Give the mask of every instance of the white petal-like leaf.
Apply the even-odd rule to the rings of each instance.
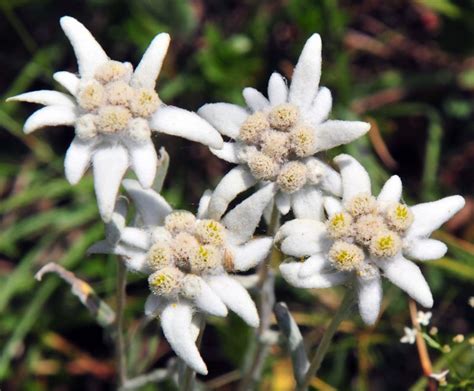
[[[40,128],[48,126],[73,125],[76,119],[76,113],[74,107],[63,106],[59,106],[56,105],[52,106],[47,106],[38,110],[31,115],[26,121],[24,125],[24,132],[28,134]]]
[[[464,198],[458,195],[454,196],[446,197],[436,201],[419,204],[410,208],[414,215],[414,219],[413,223],[406,233],[407,237],[425,237],[430,235],[433,231],[437,229],[465,206],[465,202]]]
[[[208,372],[207,368],[195,344],[194,336],[191,332],[191,326],[193,314],[191,306],[185,303],[172,303],[167,305],[161,314],[161,325],[165,336],[170,345],[177,355],[190,367],[200,374],[206,375]]]
[[[249,115],[248,111],[237,105],[226,103],[214,103],[212,104],[205,104],[198,110],[198,114],[206,120],[218,130],[221,134],[229,137],[235,140],[238,136],[240,127]]]
[[[244,244],[236,246],[231,246],[233,255],[234,256],[233,261],[235,271],[246,271],[256,266],[266,258],[270,252],[273,243],[273,239],[269,237],[264,237],[251,240]]]
[[[204,192],[200,199],[198,208],[197,217],[199,219],[204,219],[206,218],[210,200],[212,195],[212,191],[208,189],[204,191]]]
[[[79,72],[82,77],[88,78],[93,76],[97,67],[103,64],[108,60],[108,56],[99,44],[85,26],[72,17],[65,16],[60,19],[61,27],[68,38],[74,50],[78,64]]]
[[[322,270],[330,266],[330,262],[327,259],[324,254],[317,254],[309,257],[305,261],[300,263],[300,269],[299,267],[298,277],[302,278],[306,278],[316,273],[321,273]]]
[[[90,164],[95,144],[94,140],[82,140],[77,137],[75,137],[71,143],[66,153],[64,164],[65,166],[65,176],[69,183],[73,185],[77,184],[84,174]]]
[[[116,199],[121,181],[129,165],[129,161],[127,152],[124,147],[118,146],[97,149],[93,155],[93,168],[95,189],[99,210],[102,218],[105,222],[109,221],[114,210]]]
[[[131,80],[131,85],[134,87],[140,87],[154,89],[158,77],[165,57],[167,52],[170,41],[170,36],[166,33],[161,33],[154,37],[154,38],[148,47],[133,74]]]
[[[313,186],[306,186],[291,195],[292,209],[294,214],[296,218],[301,218],[312,219],[321,221],[324,215],[323,204],[323,200],[321,192],[317,187]]]
[[[209,285],[213,290],[221,299],[227,307],[238,315],[248,324],[253,327],[258,327],[259,323],[259,319],[256,307],[252,299],[248,293],[237,281],[226,275],[221,275],[217,276],[212,276],[205,278]]]
[[[322,190],[336,196],[342,196],[342,184],[341,175],[329,165],[317,159],[314,160],[318,160],[319,166],[321,167],[323,174],[322,180],[319,184]]]
[[[312,235],[319,236],[324,234],[326,229],[324,223],[311,219],[293,219],[283,224],[275,236],[275,242],[278,242],[282,240],[291,235]]]
[[[252,195],[228,212],[222,220],[222,222],[227,229],[232,235],[232,242],[238,244],[243,243],[249,240],[252,236],[262,217],[265,208],[272,199],[276,191],[276,186],[272,183],[270,183]]]
[[[242,166],[237,166],[226,174],[215,188],[209,204],[208,217],[219,221],[221,217],[224,214],[228,207],[229,203],[233,201],[237,195],[253,186],[256,182],[256,180],[246,167]]]
[[[321,87],[307,112],[304,113],[305,116],[309,124],[313,126],[317,126],[327,119],[331,111],[332,107],[332,97],[331,93],[329,89],[325,87]]]
[[[348,274],[341,272],[314,274],[306,278],[299,277],[299,271],[302,263],[292,262],[280,264],[280,271],[284,279],[291,285],[301,288],[327,288],[342,284],[348,280]]]
[[[365,134],[370,128],[370,124],[365,122],[359,121],[328,120],[318,125],[314,128],[315,140],[315,152],[325,151],[341,145],[347,144],[355,140]]]
[[[419,302],[423,306],[429,308],[433,307],[433,298],[429,287],[421,272],[420,268],[412,262],[400,255],[391,259],[378,261],[378,264],[384,272],[384,276],[404,291],[415,300]]]
[[[373,325],[376,321],[379,314],[383,295],[380,276],[378,274],[371,279],[357,278],[358,302],[359,311],[362,319],[367,325]]]
[[[143,189],[137,181],[125,179],[123,185],[127,192],[133,200],[136,207],[142,219],[145,226],[155,226],[162,225],[166,216],[173,211],[171,207],[161,195],[150,189]]]
[[[396,174],[388,179],[385,183],[378,196],[377,200],[381,206],[396,202],[399,202],[402,195],[402,183],[400,179]]]
[[[210,150],[213,154],[221,159],[231,163],[237,164],[240,163],[237,152],[236,143],[232,142],[224,142],[223,145],[222,149],[216,149],[210,148]]]
[[[274,106],[281,104],[286,103],[288,98],[288,88],[286,83],[282,75],[276,72],[273,72],[269,80],[268,87],[268,97],[271,105]]]
[[[324,197],[324,207],[328,216],[328,217],[332,217],[335,214],[340,212],[344,209],[340,200],[334,197],[326,196],[328,197]]]
[[[157,153],[151,140],[144,143],[129,145],[129,151],[132,168],[136,175],[142,187],[149,188],[153,185],[157,169],[158,161]]]
[[[414,239],[409,245],[404,247],[403,254],[409,258],[411,258],[422,261],[439,259],[445,255],[448,249],[446,245],[442,242],[437,240],[431,239]]]
[[[245,100],[248,107],[254,112],[263,110],[269,106],[269,102],[265,96],[257,90],[250,87],[248,87],[243,89],[243,96]]]
[[[362,165],[355,159],[351,156],[345,154],[341,154],[334,158],[335,163],[339,166],[341,172],[343,191],[343,201],[346,202],[350,200],[355,196],[361,193],[367,193],[371,194],[371,184],[369,175]]]
[[[203,278],[193,275],[188,275],[183,282],[183,287],[184,295],[191,300],[197,308],[211,315],[222,317],[227,316],[228,312],[226,307],[220,298],[210,287]]]
[[[289,101],[294,104],[300,107],[308,107],[313,100],[318,89],[321,73],[321,48],[322,46],[319,34],[313,34],[306,42],[294,70],[289,92]]]
[[[287,215],[291,208],[291,198],[290,194],[280,191],[276,194],[275,198],[275,202],[279,212],[283,215]]]
[[[162,104],[152,116],[150,122],[150,127],[159,132],[184,138],[201,143],[210,147],[218,149],[223,147],[223,141],[219,133],[206,121],[195,113],[173,106],[166,106]]]
[[[74,74],[70,72],[62,71],[60,71],[53,74],[53,78],[68,91],[74,96],[75,96],[78,90],[80,79]]]
[[[159,312],[163,312],[164,306],[168,304],[167,300],[160,296],[158,296],[154,294],[150,294],[147,298],[145,303],[144,310],[146,316],[151,317],[157,316]]]
[[[126,244],[132,246],[139,248],[146,251],[150,248],[150,238],[148,233],[142,229],[134,227],[125,227],[121,233],[121,241]]]
[[[73,99],[68,95],[60,92],[48,90],[39,90],[25,93],[8,98],[7,101],[21,101],[25,102],[41,104],[47,106],[53,105],[62,106],[75,107],[75,103]]]

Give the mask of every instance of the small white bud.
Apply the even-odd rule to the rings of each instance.
[[[81,139],[85,140],[93,138],[97,135],[97,128],[96,126],[97,116],[92,114],[85,114],[77,119],[75,125],[75,131],[77,136]]]
[[[354,225],[354,231],[355,239],[360,243],[366,246],[369,246],[373,237],[379,233],[387,230],[387,228],[382,217],[377,214],[367,214],[359,217]]]
[[[329,236],[334,239],[337,239],[348,236],[353,233],[352,226],[352,222],[353,218],[350,214],[343,212],[334,214],[327,222],[326,225]]]
[[[280,171],[277,178],[277,183],[282,191],[288,193],[292,193],[300,189],[305,185],[307,178],[307,171],[306,167],[303,163],[296,161],[292,161],[285,164]]]
[[[278,165],[273,159],[266,155],[261,152],[256,152],[250,155],[247,163],[251,172],[256,179],[261,180],[269,180],[275,177],[278,171]]]
[[[142,117],[146,118],[153,114],[158,108],[161,103],[157,93],[154,89],[145,88],[141,88],[134,91],[133,95],[130,101],[130,110],[135,116]]]
[[[166,241],[160,241],[154,243],[149,250],[147,254],[147,265],[153,270],[159,270],[165,267],[170,265],[172,258],[173,253],[169,245]]]
[[[95,73],[95,78],[99,81],[104,84],[122,79],[126,80],[128,75],[131,73],[131,65],[127,63],[122,63],[114,60],[110,60],[98,67]]]
[[[183,210],[175,210],[166,216],[164,226],[171,234],[175,235],[181,232],[193,233],[195,228],[196,220],[195,216],[190,212]]]
[[[181,288],[184,275],[180,270],[174,267],[166,267],[155,272],[149,276],[148,281],[150,290],[156,295],[161,296],[166,295],[164,296],[174,295],[178,293]]]
[[[401,240],[397,233],[387,230],[379,233],[372,237],[369,249],[370,253],[374,256],[380,258],[387,258],[395,256],[401,249]]]
[[[122,130],[126,128],[131,117],[129,110],[124,107],[120,106],[113,106],[109,105],[100,108],[97,122],[97,127],[100,132],[107,133],[114,133],[118,131]]]
[[[360,193],[347,202],[345,206],[347,211],[353,216],[356,217],[366,214],[374,213],[377,209],[377,203],[375,197],[368,193]]]
[[[246,143],[251,144],[258,144],[261,138],[264,131],[270,128],[269,123],[265,114],[261,112],[256,112],[248,117],[241,126],[239,132],[239,139]]]
[[[269,122],[272,128],[282,131],[287,131],[297,122],[299,114],[298,108],[293,105],[288,103],[284,103],[276,106],[271,110],[268,116]]]
[[[290,143],[292,151],[299,157],[306,157],[314,154],[315,148],[315,140],[314,131],[311,127],[305,126],[299,126],[291,130],[290,135]]]
[[[328,255],[330,260],[336,269],[343,271],[351,271],[357,269],[361,264],[364,259],[364,253],[362,249],[356,245],[340,240],[334,243],[330,249]]]
[[[204,244],[211,244],[215,246],[223,246],[225,239],[225,229],[223,225],[218,222],[214,220],[208,219],[203,220],[199,220],[196,225],[196,229],[195,234],[199,241]]]
[[[133,96],[133,89],[125,82],[121,80],[109,83],[105,87],[105,91],[107,96],[107,100],[110,104],[115,105],[126,105]]]
[[[275,160],[280,162],[288,156],[289,150],[289,137],[287,133],[280,132],[276,131],[269,130],[263,133],[262,139],[261,152]]]
[[[394,203],[386,208],[386,214],[387,222],[389,226],[397,231],[403,232],[409,228],[413,222],[414,218],[413,214],[407,205],[399,203]]]
[[[105,103],[106,95],[104,88],[100,83],[95,80],[89,80],[80,84],[76,98],[79,106],[88,111],[94,110],[101,106]]]

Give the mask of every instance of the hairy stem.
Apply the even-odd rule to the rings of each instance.
[[[189,391],[193,390],[194,383],[195,377],[195,371],[188,366],[186,366],[182,377],[183,381],[181,386],[180,384],[180,390],[185,391]],[[199,323],[199,334],[196,343],[198,350],[201,344],[204,332],[205,326],[205,320],[204,316],[197,315],[195,316],[199,316],[198,325]]]
[[[353,303],[353,293],[348,289],[340,306],[330,323],[323,336],[311,361],[310,366],[300,386],[296,389],[299,391],[307,390],[313,378],[317,376],[317,373],[326,355],[333,337],[335,334],[340,324],[346,317],[350,311]]]
[[[127,382],[126,366],[125,343],[123,331],[124,313],[126,298],[126,267],[123,260],[119,259],[117,263],[116,289],[117,291],[116,318],[115,352],[116,357],[117,379],[118,386],[121,387]]]
[[[260,378],[264,362],[268,352],[269,345],[264,339],[264,334],[270,327],[271,318],[275,301],[274,292],[274,276],[270,269],[270,265],[272,260],[277,254],[274,248],[265,261],[260,264],[259,269],[259,282],[257,286],[259,290],[258,311],[259,309],[260,324],[257,330],[250,357],[244,370],[244,374],[239,387],[239,391],[245,391],[253,388],[255,384]],[[280,225],[280,214],[275,204],[273,205],[270,223],[268,229],[268,236],[274,236],[278,230]]]
[[[409,301],[409,308],[410,316],[413,327],[417,330],[416,339],[417,348],[421,366],[424,374],[428,379],[428,390],[432,391],[436,391],[437,387],[435,380],[429,377],[432,373],[432,365],[427,348],[426,343],[421,332],[421,328],[418,322],[417,317],[417,308],[416,304],[414,300],[410,298]]]

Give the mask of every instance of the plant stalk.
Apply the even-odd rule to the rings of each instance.
[[[193,390],[194,383],[195,377],[195,371],[188,366],[186,366],[183,375],[183,381],[180,390],[185,391],[189,391]],[[204,332],[205,326],[205,317],[200,315],[195,315],[199,317],[199,334],[196,343],[198,350],[201,344]]]
[[[311,361],[310,366],[306,374],[302,383],[297,388],[298,391],[305,391],[309,386],[313,378],[317,376],[317,373],[326,355],[333,337],[342,321],[346,318],[350,311],[354,300],[352,291],[348,288],[340,306],[323,335],[323,336]]]
[[[116,289],[117,291],[116,314],[116,325],[115,348],[117,375],[117,381],[119,388],[123,386],[127,380],[126,366],[125,343],[123,331],[124,315],[124,311],[126,300],[126,269],[125,262],[120,258],[117,263]]]

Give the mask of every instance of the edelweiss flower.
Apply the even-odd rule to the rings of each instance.
[[[400,340],[401,344],[402,343],[414,344],[416,340],[417,330],[413,328],[404,327],[404,335]]]
[[[297,219],[284,224],[274,239],[281,243],[281,248],[284,253],[295,257],[309,257],[302,262],[292,262],[281,264],[280,269],[284,278],[294,286],[308,288],[323,288],[352,281],[355,285],[359,303],[359,309],[362,319],[368,324],[373,324],[378,316],[382,295],[380,272],[425,307],[430,307],[434,304],[431,291],[419,268],[407,258],[425,261],[442,257],[447,251],[446,245],[438,240],[429,239],[429,235],[463,207],[464,199],[460,196],[452,196],[433,202],[424,203],[410,207],[401,202],[402,186],[398,176],[391,177],[385,184],[377,199],[371,195],[371,183],[367,172],[355,159],[347,155],[340,155],[334,159],[341,171],[343,194],[342,202],[332,197],[325,197],[324,204],[328,217],[326,224],[310,219]]]
[[[25,134],[46,126],[74,125],[76,135],[67,152],[65,160],[65,174],[70,184],[76,184],[92,162],[98,205],[103,219],[107,221],[111,216],[121,180],[129,166],[134,170],[142,186],[146,188],[152,186],[157,166],[157,155],[151,139],[151,130],[187,138],[217,148],[222,147],[222,140],[218,132],[196,114],[179,108],[163,104],[155,90],[155,84],[168,48],[170,36],[163,32],[154,38],[136,69],[131,64],[111,60],[87,29],[72,17],[61,17],[61,26],[72,45],[76,55],[79,69],[79,77],[70,72],[56,72],[54,77],[72,96],[60,92],[43,90],[25,93],[8,99],[41,104],[47,106],[32,114],[24,124]]]
[[[281,214],[286,214],[292,208],[297,217],[307,215],[308,210],[317,218],[322,218],[323,214],[321,190],[339,196],[341,191],[340,179],[337,173],[328,166],[312,155],[352,141],[366,133],[371,125],[365,122],[351,121],[327,120],[332,106],[331,92],[325,87],[318,89],[321,70],[321,40],[319,34],[315,34],[306,42],[295,69],[289,89],[284,79],[279,73],[273,73],[268,84],[268,99],[254,88],[244,88],[243,93],[248,109],[225,103],[206,104],[198,110],[198,114],[207,120],[224,135],[234,140],[234,142],[226,142],[221,150],[210,150],[217,156],[229,162],[240,165],[228,173],[215,190],[216,205],[211,205],[211,210],[224,210],[230,201],[238,194],[259,182],[273,182],[277,184],[276,204]]]
[[[218,316],[226,316],[228,307],[252,327],[257,327],[259,323],[256,307],[247,291],[232,275],[236,272],[250,270],[266,257],[272,245],[272,238],[267,237],[252,239],[253,233],[261,218],[264,209],[273,195],[273,184],[269,184],[232,209],[221,219],[209,219],[208,206],[213,196],[210,191],[205,192],[200,201],[197,217],[188,211],[173,210],[156,191],[142,189],[136,181],[124,180],[123,185],[135,204],[138,212],[138,227],[125,227],[123,206],[120,202],[108,228],[108,240],[95,244],[88,252],[113,253],[123,256],[130,269],[148,274],[148,282],[152,294],[148,297],[145,307],[146,315],[159,315],[164,334],[173,349],[188,365],[201,374],[207,374],[207,368],[200,355],[195,343],[199,331],[193,313],[198,312]]]

